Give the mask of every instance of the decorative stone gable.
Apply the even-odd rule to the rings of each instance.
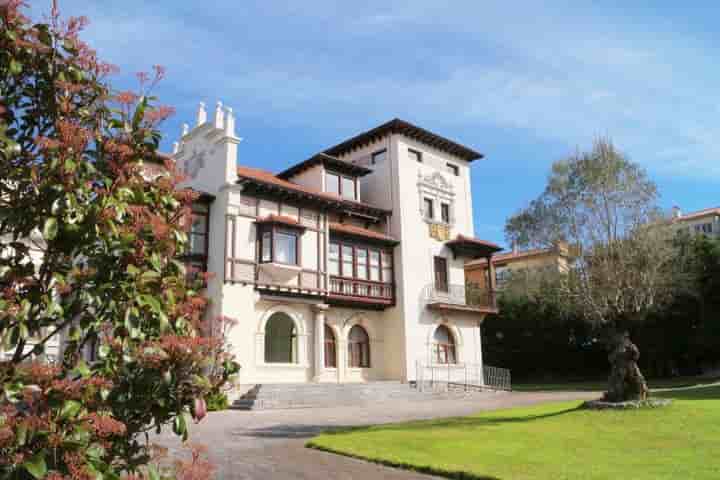
[[[205,104],[201,102],[198,109],[195,127],[191,128],[185,123],[182,128],[182,138],[173,145],[173,154],[182,170],[188,177],[187,185],[198,190],[213,194],[217,193],[224,185],[236,183],[237,178],[237,145],[242,140],[235,135],[235,121],[232,109],[218,102],[211,120],[208,120],[208,115],[205,109]]]
[[[418,171],[418,190],[420,211],[420,215],[428,225],[429,236],[439,241],[446,241],[450,239],[451,235],[451,230],[455,222],[455,194],[453,186],[440,172],[435,172],[425,175]],[[444,222],[437,218],[433,219],[427,218],[425,210],[425,203],[424,199],[432,199],[435,209],[439,211],[441,205],[445,204],[449,206],[449,222]]]

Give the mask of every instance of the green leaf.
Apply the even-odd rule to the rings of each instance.
[[[36,479],[40,479],[44,478],[47,472],[47,466],[45,461],[44,452],[38,452],[23,463],[22,466],[24,468]]]
[[[82,408],[82,404],[80,402],[73,400],[66,400],[63,404],[60,414],[62,419],[69,419],[75,417],[79,413]]]
[[[25,445],[27,438],[27,425],[24,423],[19,423],[16,430],[16,445],[21,446]]]
[[[16,75],[22,72],[22,64],[17,61],[14,59],[10,61],[10,70],[11,74]]]
[[[178,435],[182,436],[183,441],[186,441],[188,437],[188,431],[184,413],[180,413],[175,417],[173,427],[173,432]]]
[[[95,443],[90,446],[85,452],[88,457],[96,460],[101,459],[104,454],[105,456],[105,449],[99,444]]]
[[[161,480],[161,477],[155,465],[150,465],[147,470],[149,480]]]
[[[51,240],[55,238],[57,234],[58,230],[58,226],[56,218],[51,217],[46,220],[43,229],[43,237],[47,240]]]
[[[91,374],[91,372],[88,366],[84,360],[80,360],[73,371],[75,373],[79,375],[84,378],[88,378]]]

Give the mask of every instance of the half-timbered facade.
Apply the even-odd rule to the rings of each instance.
[[[281,382],[352,382],[374,380],[414,380],[417,362],[482,365],[481,322],[486,314],[496,311],[491,274],[488,291],[471,297],[465,290],[464,262],[471,258],[489,258],[499,247],[474,238],[469,164],[482,156],[475,151],[403,121],[394,120],[321,152],[276,174],[242,165],[232,111],[219,104],[211,116],[201,104],[194,128],[186,127],[172,154],[188,176],[187,185],[203,193],[203,200],[194,211],[191,261],[215,274],[207,284],[211,305],[210,317],[226,316],[238,320],[229,335],[232,348],[242,366],[239,382],[245,385]]]

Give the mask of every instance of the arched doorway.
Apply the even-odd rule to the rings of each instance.
[[[270,316],[265,327],[265,350],[264,357],[265,363],[298,363],[297,333],[294,322],[290,316],[282,312],[276,312]]]
[[[328,325],[324,325],[324,360],[326,368],[337,368],[337,354],[336,341],[334,333],[332,329]]]
[[[361,325],[354,325],[350,330],[348,337],[348,353],[349,367],[354,368],[370,368],[370,344],[369,337],[366,330]]]
[[[444,325],[440,325],[435,330],[433,336],[433,344],[432,361],[439,364],[452,364],[457,363],[456,346],[454,336],[448,327]]]

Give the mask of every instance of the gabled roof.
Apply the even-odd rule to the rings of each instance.
[[[327,155],[338,156],[370,143],[391,133],[399,133],[435,148],[457,156],[469,162],[484,157],[481,153],[439,135],[400,119],[396,118],[392,120],[349,139],[324,151]]]
[[[325,207],[343,211],[349,211],[379,217],[390,215],[392,211],[364,203],[341,198],[340,196],[310,188],[281,179],[268,171],[242,166],[238,166],[237,171],[239,178],[238,182],[265,193],[282,193],[300,200],[304,200],[319,204]]]
[[[287,180],[312,167],[318,164],[322,164],[327,168],[341,174],[347,174],[353,176],[362,176],[371,173],[372,170],[362,166],[350,163],[324,153],[319,153],[310,158],[287,169],[276,175],[279,178]]]
[[[395,238],[375,231],[348,224],[344,224],[329,222],[329,228],[331,233],[337,233],[344,235],[377,241],[384,244],[391,245],[395,245],[399,243]]]

